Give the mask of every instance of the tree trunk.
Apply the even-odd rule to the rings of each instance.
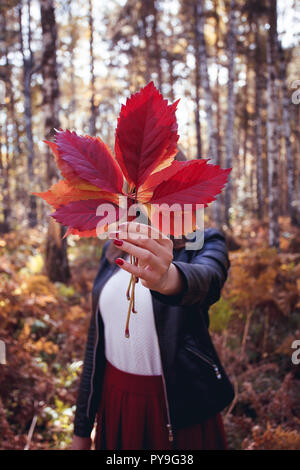
[[[170,89],[170,95],[169,93],[170,99],[170,101],[173,103],[175,101],[174,84],[174,70],[172,53],[171,51],[168,55],[168,73]]]
[[[3,203],[2,201],[3,207],[3,232],[9,232],[11,228],[11,209],[10,176],[10,160],[9,149],[8,126],[8,118],[9,114],[8,107],[7,103],[6,110],[6,118],[4,126],[4,133],[5,155],[5,165],[3,165]],[[10,102],[8,98],[7,83],[6,85],[6,103]]]
[[[269,0],[270,28],[267,37],[267,67],[268,71],[267,84],[268,101],[267,108],[267,130],[268,152],[268,189],[269,203],[268,207],[269,215],[269,245],[273,247],[279,248],[279,233],[278,214],[279,200],[278,173],[278,166],[279,162],[278,157],[278,139],[277,128],[278,106],[278,97],[276,93],[276,58],[277,36],[277,4],[276,0]]]
[[[297,123],[295,131],[295,147],[296,151],[295,153],[296,155],[300,155],[300,131],[299,127],[300,117],[300,108],[299,103],[297,107],[295,104],[293,110],[294,108],[295,122]],[[300,160],[298,157],[298,166],[297,171],[298,169],[298,175],[297,179],[298,183],[298,188],[296,188],[297,200],[296,208],[297,214],[297,222],[300,227]]]
[[[93,14],[93,9],[92,0],[88,0],[89,10],[88,14],[89,28],[89,41],[90,63],[90,84],[91,88],[90,111],[90,127],[89,131],[91,136],[96,136],[96,117],[95,94],[95,83],[94,60],[94,37]]]
[[[163,80],[162,78],[161,57],[161,50],[158,38],[158,14],[155,0],[152,0],[151,3],[152,3],[153,21],[153,36],[155,51],[156,67],[158,79],[158,87],[161,93],[162,89]]]
[[[6,233],[10,231],[10,205],[9,184],[9,177],[7,155],[7,149],[5,145],[6,158],[4,160],[4,154],[2,146],[6,144],[5,137],[2,133],[2,126],[0,126],[0,171],[1,179],[0,177],[1,184],[2,202],[1,207],[2,205],[2,218],[3,220],[0,224],[0,233]]]
[[[12,74],[12,65],[9,60],[10,32],[6,27],[6,13],[4,9],[1,18],[0,31],[2,28],[4,40],[3,58],[5,61],[5,75],[4,80],[6,89],[7,119],[7,124],[9,121],[9,126],[11,130],[11,140],[12,144],[11,148],[12,150],[9,164],[9,168],[14,174],[14,195],[16,201],[19,197],[23,198],[25,190],[24,185],[24,178],[20,179],[20,162],[19,158],[21,157],[22,153],[20,142],[21,142],[18,121],[16,111],[16,102],[15,97],[16,87],[14,86]]]
[[[225,164],[226,168],[232,167],[234,156],[234,129],[235,107],[234,81],[235,77],[235,63],[234,63],[236,51],[236,47],[235,26],[236,22],[235,17],[235,0],[230,0],[230,7],[229,28],[228,37],[228,51],[229,55],[228,60],[228,108],[227,115],[226,138],[226,157]],[[230,226],[230,214],[229,212],[231,204],[231,195],[232,187],[231,178],[229,177],[225,192],[225,220],[227,225]]]
[[[214,164],[217,157],[217,131],[213,114],[213,98],[209,81],[208,66],[208,61],[205,38],[204,33],[205,19],[204,0],[195,0],[196,4],[196,23],[198,42],[198,50],[200,62],[199,67],[199,72],[201,83],[205,96],[205,106],[207,126],[208,138],[209,145],[208,156],[211,160]]]
[[[76,41],[74,36],[74,32],[76,25],[74,22],[72,10],[72,0],[68,0],[68,21],[70,28],[70,32],[71,40],[69,52],[70,56],[69,66],[70,68],[70,86],[71,98],[68,113],[68,118],[69,128],[73,128],[75,124],[75,117],[74,119],[76,108],[76,93],[75,78],[74,55],[74,49],[76,45]]]
[[[195,0],[195,14],[198,46],[199,66],[199,73],[201,85],[204,91],[205,101],[205,106],[208,140],[208,157],[210,158],[211,162],[215,164],[218,160],[218,130],[216,127],[213,111],[213,97],[209,81],[208,66],[208,58],[204,33],[205,21],[205,15],[204,0]],[[212,205],[212,210],[213,218],[217,228],[220,228],[220,217],[218,207],[220,195],[218,195],[215,202]]]
[[[220,69],[219,50],[220,28],[220,24],[218,8],[218,0],[215,0],[214,4],[216,17],[216,48],[215,46],[216,54],[217,75],[216,80],[216,98],[215,98],[217,110],[216,111],[217,138],[217,154],[215,163],[221,166],[222,164],[222,150],[221,127],[222,122],[221,117],[220,87]],[[223,192],[217,196],[216,200],[213,205],[214,211],[214,218],[216,225],[220,230],[224,221],[224,211],[222,210],[224,206],[224,196]]]
[[[295,202],[295,182],[294,178],[295,172],[295,166],[293,158],[291,140],[290,111],[289,105],[290,105],[287,89],[286,82],[286,63],[282,46],[280,41],[278,41],[278,46],[280,65],[280,77],[282,89],[282,115],[283,131],[285,143],[285,151],[287,167],[287,188],[288,210],[289,215],[291,219],[291,223],[294,225],[298,224],[297,218],[297,214]]]
[[[220,99],[221,95],[220,90],[220,59],[219,55],[220,25],[220,20],[218,10],[218,0],[215,0],[216,24],[216,49],[215,47],[216,55],[217,74],[216,81],[216,98],[217,114],[216,119],[217,131],[217,155],[216,164],[222,165],[222,147],[221,128],[222,124],[221,113],[221,104]]]
[[[43,46],[42,57],[42,65],[43,83],[42,87],[43,99],[43,109],[45,121],[45,130],[46,140],[51,140],[55,128],[59,130],[59,121],[58,117],[59,109],[59,89],[57,73],[56,54],[56,26],[54,8],[54,0],[40,0],[41,13],[42,33]],[[65,233],[65,228],[56,223],[51,217],[48,229],[46,245],[46,268],[49,279],[53,281],[57,281],[66,282],[70,277],[67,255],[67,240],[62,238]],[[47,173],[48,183],[53,184],[58,178],[58,172],[54,159],[47,146]]]
[[[2,193],[3,219],[1,230],[4,233],[11,231],[11,188],[10,181],[11,159],[11,151],[9,139],[9,134],[8,130],[11,123],[12,89],[11,78],[11,67],[8,58],[8,50],[5,41],[4,54],[5,66],[6,66],[4,79],[5,87],[5,94],[3,107],[5,111],[4,136],[5,160],[1,149],[1,154],[2,182],[3,180]],[[2,29],[4,36],[4,40],[6,40],[7,33],[5,11],[0,17]],[[1,146],[2,144],[2,138],[1,140]]]
[[[27,21],[27,33],[28,59],[25,55],[22,22],[22,3],[18,6],[19,20],[19,26],[20,46],[23,62],[23,83],[24,105],[25,130],[26,134],[27,152],[27,168],[29,187],[29,209],[28,218],[30,227],[35,227],[37,224],[37,217],[36,196],[32,195],[35,185],[35,178],[33,169],[35,160],[32,127],[32,111],[31,88],[31,79],[33,64],[33,56],[31,48],[31,0],[27,0],[27,10],[28,14]]]
[[[150,39],[148,35],[147,34],[147,23],[146,19],[148,12],[146,3],[143,3],[142,23],[143,25],[142,32],[145,43],[144,61],[145,63],[145,80],[146,84],[150,81],[151,77],[151,70],[150,49]]]
[[[197,25],[197,6],[198,5],[194,4],[194,45],[195,67],[195,101],[196,99],[195,108],[195,123],[196,131],[197,153],[197,158],[202,158],[202,148],[201,133],[200,110],[200,67],[199,46],[198,48],[199,42],[199,35]]]
[[[256,118],[255,123],[255,131],[256,153],[256,187],[257,209],[257,215],[260,220],[263,218],[263,168],[262,163],[263,141],[262,128],[261,107],[263,96],[263,79],[261,67],[262,67],[260,52],[259,20],[257,17],[255,27],[255,42],[256,46],[255,55],[256,70],[255,83],[255,114]]]
[[[243,149],[243,169],[245,177],[246,179],[247,177],[247,155],[248,151],[249,123],[249,119],[247,107],[248,103],[249,95],[248,76],[249,78],[249,58],[247,55],[246,60],[246,77],[244,90],[244,100],[245,98],[243,109],[243,128],[244,132]]]
[[[298,190],[297,195],[298,193],[297,204],[297,219],[299,227],[300,225],[300,159],[298,159]],[[300,155],[300,132],[299,128],[300,116],[300,107],[299,105],[296,109],[296,115],[298,114],[296,122],[298,123],[297,130],[296,142],[298,150],[297,154]]]

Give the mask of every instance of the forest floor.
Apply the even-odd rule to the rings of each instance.
[[[69,447],[72,435],[75,403],[91,309],[91,291],[101,252],[102,242],[96,239],[69,240],[68,254],[71,268],[72,278],[68,284],[50,282],[44,272],[43,254],[45,234],[39,228],[27,231],[26,238],[18,231],[0,236],[0,339],[6,342],[7,365],[0,365],[0,449],[64,449]],[[300,231],[289,226],[287,219],[281,218],[280,253],[267,246],[268,233],[266,224],[256,221],[238,227],[228,238],[231,267],[221,298],[210,310],[210,327],[214,343],[236,390],[235,400],[223,414],[230,449],[300,449],[300,369],[292,362],[293,342],[300,339]]]

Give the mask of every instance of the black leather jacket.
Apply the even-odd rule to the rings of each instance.
[[[164,391],[168,417],[169,440],[173,441],[172,432],[178,428],[192,425],[218,413],[231,403],[234,397],[233,387],[221,363],[211,340],[209,332],[209,307],[220,298],[221,290],[227,277],[230,264],[225,238],[220,231],[211,228],[204,230],[204,243],[200,250],[188,250],[184,248],[174,251],[173,261],[183,276],[184,288],[180,294],[167,296],[151,290],[154,314],[162,362]],[[90,437],[100,400],[105,367],[104,342],[104,325],[99,310],[99,294],[105,283],[118,267],[115,263],[109,263],[105,255],[110,239],[104,245],[99,268],[92,291],[92,315],[89,329],[82,374],[77,399],[74,426],[74,434],[81,437]]]

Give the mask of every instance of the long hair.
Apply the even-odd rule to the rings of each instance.
[[[114,245],[113,241],[111,240],[106,252],[106,257],[109,262],[112,263],[114,262],[116,258],[120,257],[123,258],[126,254],[126,252]],[[170,235],[170,239],[173,241],[173,245],[175,250],[178,250],[184,247],[187,240],[185,236],[179,239],[175,238],[173,237],[175,236]],[[179,148],[179,150],[175,157],[175,160],[182,161],[186,161],[187,159],[183,151]]]

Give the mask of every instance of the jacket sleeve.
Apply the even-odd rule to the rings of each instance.
[[[183,289],[178,295],[164,295],[156,291],[151,290],[151,294],[163,303],[170,305],[185,306],[192,305],[198,302],[209,306],[218,301],[221,295],[222,288],[227,278],[230,265],[226,240],[223,234],[217,229],[211,228],[206,230],[202,248],[196,252],[189,262],[183,261],[172,261],[177,268],[182,276],[183,282]]]
[[[84,361],[80,381],[76,404],[76,408],[74,422],[74,434],[80,437],[89,437],[93,427],[95,417],[88,415],[88,405],[91,388],[91,381],[93,369],[94,357],[94,350],[95,338],[97,333],[96,328],[96,321],[95,316],[92,312],[88,333],[85,351]],[[100,260],[100,269],[105,256],[106,250],[108,243],[106,242],[103,248]]]

